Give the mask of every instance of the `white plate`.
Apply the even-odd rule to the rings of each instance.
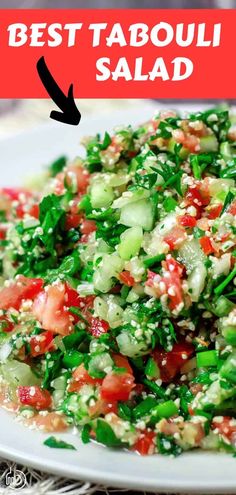
[[[43,441],[48,435],[27,429],[15,421],[13,415],[1,410],[0,415],[0,456],[49,472],[72,478],[92,481],[114,486],[151,491],[205,493],[236,493],[236,460],[229,455],[209,453],[193,452],[185,454],[175,459],[160,456],[140,457],[133,453],[111,450],[95,444],[82,445],[78,437],[71,433],[61,434],[59,436],[77,447],[77,451],[50,449],[42,445]],[[78,153],[78,144],[81,136],[109,130],[116,124],[142,122],[151,115],[150,105],[128,114],[120,113],[109,117],[103,117],[102,121],[94,119],[87,121],[85,117],[79,127],[75,128],[61,124],[50,124],[29,132],[6,139],[0,141],[0,156],[1,161],[0,186],[20,185],[27,174],[34,175],[44,166],[63,152],[73,157]]]

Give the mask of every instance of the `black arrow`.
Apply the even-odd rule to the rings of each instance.
[[[50,118],[60,122],[72,125],[78,125],[81,119],[81,115],[75,103],[73,93],[73,84],[70,85],[67,97],[63,92],[55,81],[46,64],[44,57],[41,57],[37,63],[37,70],[40,78],[43,84],[49,95],[62,112],[56,111],[55,110],[50,113]]]

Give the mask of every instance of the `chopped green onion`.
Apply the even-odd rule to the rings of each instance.
[[[177,413],[178,415],[178,408],[175,403],[174,401],[170,400],[166,401],[166,402],[159,404],[153,409],[152,414],[160,418],[168,418],[176,415]]]
[[[144,377],[143,382],[155,395],[156,395],[160,398],[165,398],[165,392],[163,388],[158,385],[154,382],[145,378]]]
[[[200,352],[196,354],[197,360],[197,367],[200,368],[205,367],[216,366],[218,363],[218,355],[217,351],[213,350],[208,350],[210,351],[206,351]]]
[[[146,268],[148,268],[156,264],[161,262],[161,261],[165,260],[165,255],[163,254],[161,254],[156,256],[144,259],[143,262]]]
[[[148,397],[145,399],[133,409],[133,415],[135,419],[138,419],[146,415],[151,412],[156,405],[157,403],[156,399],[155,399],[151,397]]]
[[[214,291],[215,294],[218,295],[222,294],[225,288],[231,281],[236,275],[236,266],[231,273],[224,279],[224,281],[215,288]]]

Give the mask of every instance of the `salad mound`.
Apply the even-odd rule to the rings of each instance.
[[[0,352],[1,402],[3,406],[14,409],[24,422],[52,432],[63,430],[71,425],[77,426],[84,443],[92,439],[109,447],[123,447],[144,455],[157,453],[177,455],[186,450],[195,448],[224,450],[235,453],[236,447],[236,288],[236,134],[234,119],[226,109],[216,108],[182,118],[174,112],[162,112],[146,123],[134,129],[130,126],[116,129],[113,136],[108,135],[84,138],[86,156],[68,162],[64,156],[51,164],[41,190],[2,188],[0,198]],[[48,445],[57,443],[53,437]]]

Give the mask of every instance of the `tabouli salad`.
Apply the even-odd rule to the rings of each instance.
[[[0,198],[0,260],[1,278],[0,301],[0,347],[1,403],[4,407],[15,410],[20,418],[32,427],[38,427],[50,432],[61,431],[73,425],[77,427],[84,443],[94,440],[109,447],[122,447],[144,455],[156,453],[177,455],[186,450],[195,448],[225,450],[234,453],[236,449],[236,284],[236,131],[233,118],[226,109],[216,108],[182,118],[174,112],[162,112],[143,125],[134,129],[130,126],[116,129],[114,133],[85,138],[86,157],[69,162],[63,156],[51,164],[40,193],[35,190],[2,188]],[[65,441],[58,442],[52,437],[46,445],[65,447]]]

